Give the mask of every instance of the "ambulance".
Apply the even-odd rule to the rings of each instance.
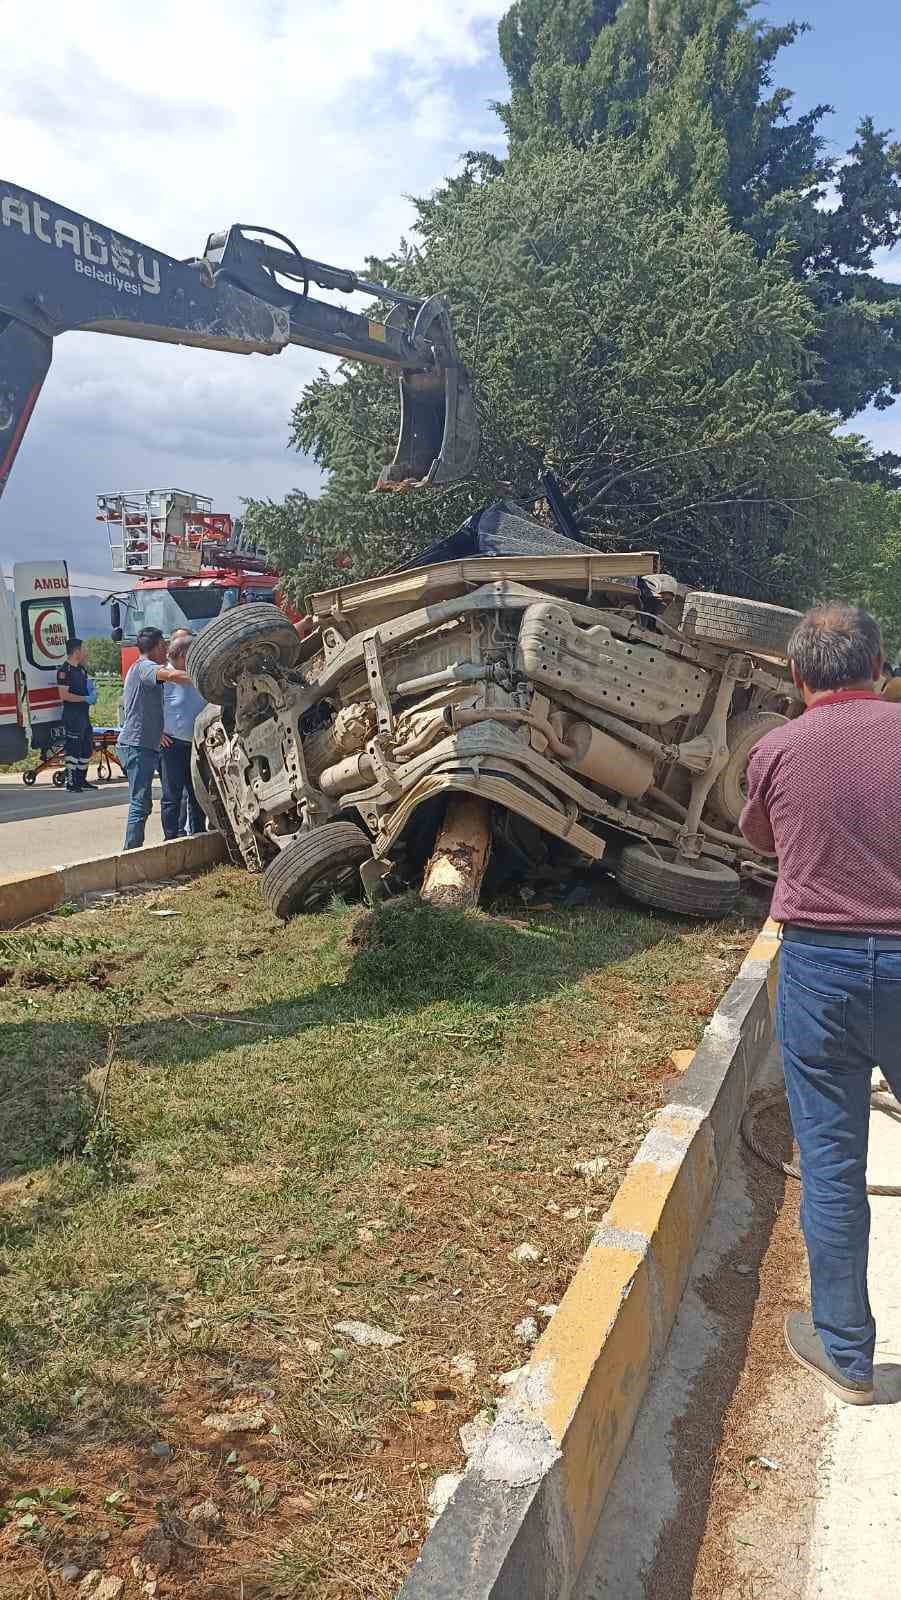
[[[66,660],[66,642],[75,632],[67,564],[63,561],[14,564],[12,593],[5,580],[0,581],[0,766],[24,759],[30,747],[42,751],[61,737],[61,703],[56,681],[56,671]]]

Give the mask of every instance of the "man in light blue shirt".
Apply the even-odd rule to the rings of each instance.
[[[187,652],[192,636],[187,630],[179,630],[171,636],[169,647],[169,664],[180,675],[163,685],[164,730],[161,738],[160,765],[162,785],[161,819],[165,840],[177,838],[182,832],[189,836],[206,831],[206,819],[193,791],[190,766],[194,721],[206,702],[190,681],[183,678]]]

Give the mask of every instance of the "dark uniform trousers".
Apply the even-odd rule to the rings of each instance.
[[[85,716],[77,721],[64,719],[65,742],[64,746],[65,754],[66,788],[71,789],[79,789],[84,786],[87,776],[88,763],[93,749],[93,735],[89,717]]]

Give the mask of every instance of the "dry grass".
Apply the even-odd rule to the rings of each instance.
[[[436,1474],[462,1462],[458,1427],[498,1397],[497,1374],[525,1358],[514,1325],[558,1298],[666,1088],[669,1049],[691,1046],[741,957],[743,927],[692,927],[642,914],[610,898],[582,909],[501,917],[437,915],[418,905],[387,905],[355,936],[355,914],[342,908],[282,928],[273,923],[247,876],[224,868],[199,881],[60,915],[0,940],[0,1013],[6,1044],[0,1079],[0,1411],[5,1446],[0,1478],[0,1594],[18,1597],[72,1593],[58,1575],[63,1562],[124,1577],[126,1597],[156,1575],[159,1596],[304,1596],[306,1600],[388,1600],[426,1531],[426,1496]],[[361,1349],[334,1330],[345,1319],[371,1322],[403,1337],[393,1349]],[[211,1411],[261,1411],[261,1427],[220,1439],[202,1421]],[[601,1155],[609,1163],[601,1179],[583,1180],[573,1163]],[[537,1262],[513,1263],[510,1253],[526,1239],[540,1252]],[[209,1498],[218,1509],[213,1524],[191,1520],[191,1510]],[[469,1352],[476,1374],[466,1381],[451,1363]]]

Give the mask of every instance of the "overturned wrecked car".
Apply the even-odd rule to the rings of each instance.
[[[233,858],[258,874],[271,909],[283,919],[384,879],[450,905],[475,902],[486,870],[519,882],[605,859],[624,892],[646,905],[689,915],[720,916],[733,907],[743,878],[772,875],[772,863],[756,855],[738,833],[749,753],[760,737],[800,709],[784,656],[797,613],[763,603],[686,589],[661,572],[654,552],[599,554],[501,504],[484,512],[416,562],[394,573],[312,596],[318,628],[304,640],[272,604],[248,604],[223,615],[192,642],[187,669],[209,705],[197,720],[193,758],[194,787],[209,820],[225,834]]]

